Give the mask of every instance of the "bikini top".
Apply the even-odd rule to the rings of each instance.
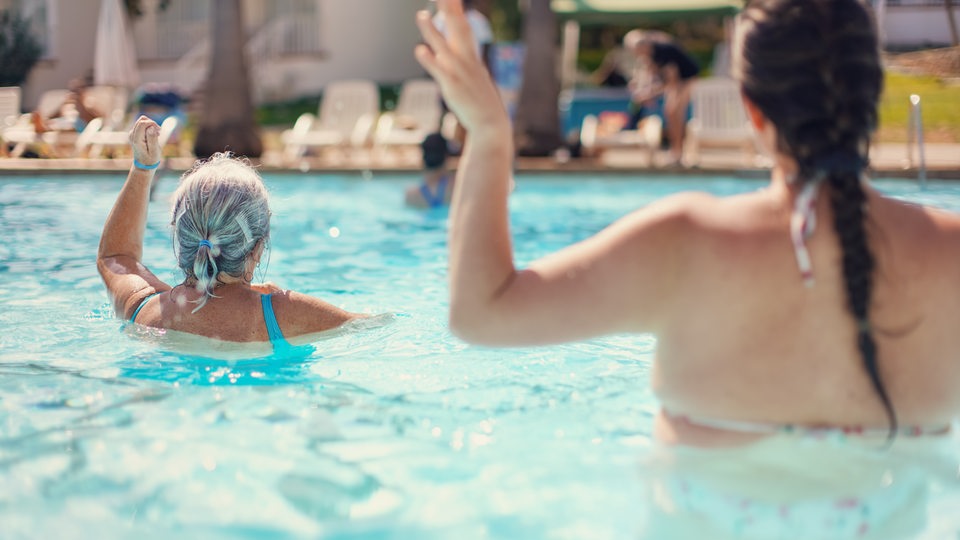
[[[449,176],[445,175],[439,179],[436,191],[436,193],[432,193],[426,183],[422,183],[420,186],[420,192],[429,208],[438,208],[446,205],[445,194]]]
[[[269,339],[275,349],[292,347],[285,339],[277,321],[272,304],[272,294],[261,294],[261,305]],[[161,293],[156,292],[145,297],[138,306],[129,321],[134,323],[139,313],[149,300]]]
[[[747,421],[680,414],[673,413],[664,408],[663,413],[666,417],[696,426],[747,434],[765,435],[790,434],[808,436],[817,438],[833,435],[876,437],[887,437],[890,433],[887,428],[868,427],[856,425],[850,426],[807,426],[798,424],[786,423]],[[951,429],[951,424],[937,426],[900,426],[893,432],[900,437],[917,437],[947,435]]]
[[[811,259],[806,243],[815,230],[816,224],[816,212],[815,212],[817,196],[821,182],[816,180],[804,184],[794,202],[794,208],[791,216],[790,225],[791,238],[798,267],[805,286],[810,287],[814,286],[814,278]]]

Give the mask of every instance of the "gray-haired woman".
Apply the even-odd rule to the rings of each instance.
[[[157,140],[159,128],[152,120],[142,116],[130,132],[134,161],[126,181],[106,221],[98,252],[98,269],[120,317],[143,325],[193,334],[231,342],[271,342],[275,349],[288,344],[285,337],[303,336],[334,328],[361,315],[347,312],[317,298],[278,288],[273,284],[252,284],[253,272],[260,260],[269,237],[269,218],[268,195],[259,175],[243,161],[221,154],[201,162],[185,174],[175,195],[173,214],[173,240],[178,266],[186,276],[182,283],[170,287],[142,264],[142,250],[150,186],[161,156]]]

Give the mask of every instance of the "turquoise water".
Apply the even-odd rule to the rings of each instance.
[[[324,298],[348,310],[384,315],[367,324],[320,342],[307,358],[229,362],[168,352],[114,319],[93,262],[101,227],[122,183],[121,176],[0,179],[0,418],[0,538],[168,538],[176,535],[209,538],[638,538],[646,526],[645,509],[654,506],[640,463],[651,447],[651,418],[657,408],[648,389],[648,367],[655,341],[649,336],[616,336],[570,345],[513,350],[486,349],[463,344],[446,330],[446,212],[418,212],[402,207],[402,192],[410,177],[267,176],[274,212],[272,244],[264,280]],[[515,247],[520,264],[590,235],[631,210],[678,189],[700,189],[722,194],[760,188],[764,182],[727,179],[612,179],[521,177],[511,202]],[[144,260],[159,277],[177,283],[168,228],[168,199],[176,180],[168,175],[151,205]],[[960,496],[935,486],[927,512],[927,538],[954,537]],[[960,185],[936,184],[922,193],[909,183],[885,182],[880,187],[905,198],[960,210]]]

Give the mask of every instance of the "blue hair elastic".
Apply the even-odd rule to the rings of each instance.
[[[212,243],[207,239],[202,239],[199,243],[198,250],[200,246],[201,247],[205,246],[210,249],[214,248],[213,247]]]
[[[143,170],[153,170],[158,168],[161,162],[159,160],[155,164],[149,165],[144,164],[140,162],[135,158],[133,160],[133,164],[135,168]]]

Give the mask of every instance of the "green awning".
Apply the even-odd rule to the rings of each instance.
[[[744,4],[744,0],[551,0],[552,9],[561,19],[573,19],[585,23],[623,24],[636,20],[660,20],[710,15],[728,15],[736,13]]]

